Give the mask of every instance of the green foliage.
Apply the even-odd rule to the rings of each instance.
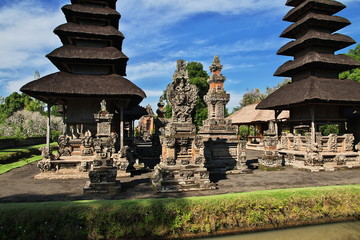
[[[41,144],[41,145],[30,146],[24,147],[20,147],[12,149],[6,149],[0,150],[0,165],[3,164],[7,164],[15,162],[21,159],[28,158],[34,155],[38,155],[41,153],[39,149],[41,147],[45,146],[45,144]],[[55,148],[57,147],[57,143],[52,143],[50,148]]]
[[[355,68],[357,69],[354,69],[340,73],[339,78],[342,79],[350,79],[355,81],[360,82],[360,68]],[[349,51],[346,55],[360,62],[360,44],[359,44],[353,49],[349,50]]]
[[[242,125],[239,127],[239,134],[241,139],[243,140],[247,140],[248,136],[255,136],[255,130],[254,126],[250,126]]]
[[[245,94],[244,94],[242,99],[240,102],[240,108],[242,108],[249,105],[257,103],[260,103],[267,95],[261,92],[260,89],[256,88],[252,90],[249,90],[249,88]]]
[[[24,109],[30,111],[37,111],[42,113],[43,115],[44,111],[44,104],[40,101],[32,98],[24,93],[20,94],[16,92],[13,92],[13,93],[4,99],[0,102],[0,123],[4,122],[6,118],[10,117],[12,114],[16,112]]]
[[[235,107],[232,112],[233,113],[244,107],[252,104],[259,103],[269,95],[278,89],[282,86],[291,82],[291,80],[287,78],[285,78],[279,83],[276,86],[272,87],[266,87],[266,90],[263,94],[260,89],[256,88],[251,90],[247,89],[247,91],[243,96],[242,100],[240,102],[239,106]]]
[[[290,226],[297,226],[321,221],[325,222],[340,219],[360,219],[360,186],[335,186],[330,187],[291,189],[264,191],[188,198],[158,199],[102,201],[51,202],[45,203],[20,203],[0,204],[0,239],[108,239],[159,239],[193,237],[200,234],[204,236],[219,233],[268,229],[273,229]]]
[[[198,93],[197,103],[194,110],[193,115],[193,119],[196,126],[202,126],[203,122],[203,121],[207,119],[207,106],[205,102],[204,101],[204,97],[207,93],[209,89],[209,85],[207,82],[208,76],[207,72],[203,70],[203,66],[201,63],[197,62],[189,62],[187,65],[188,75],[189,73],[189,79],[190,83],[196,85],[197,88],[199,92]]]
[[[326,124],[328,125],[323,125],[319,126],[319,130],[322,134],[324,136],[328,136],[330,134],[339,134],[339,128],[338,124]]]

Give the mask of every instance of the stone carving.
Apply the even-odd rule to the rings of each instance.
[[[330,134],[329,137],[328,143],[327,143],[329,150],[329,151],[333,152],[337,152],[337,135],[335,134]]]
[[[49,159],[44,159],[42,160],[37,163],[37,167],[40,168],[41,171],[43,172],[47,172],[52,170],[51,163]]]
[[[185,61],[183,60],[177,60],[177,69],[173,77],[173,82],[167,87],[166,92],[167,98],[172,108],[172,114],[173,122],[191,122],[192,120],[191,114],[196,104],[197,96],[198,91],[195,85],[190,84],[187,73]]]
[[[300,134],[296,136],[294,136],[293,147],[293,149],[296,151],[300,151],[302,146],[301,134],[300,136]]]
[[[183,138],[179,139],[179,144],[180,148],[179,155],[187,155],[188,153],[189,143],[189,139],[187,138]]]
[[[61,157],[62,156],[71,156],[71,152],[69,142],[70,138],[65,135],[60,135],[57,140],[59,146],[59,150],[58,151]]]
[[[353,134],[346,134],[344,135],[345,137],[345,142],[344,140],[345,147],[345,151],[353,151],[354,145],[354,141],[355,139]]]
[[[288,140],[289,142],[288,138],[287,133],[284,132],[282,133],[281,134],[279,149],[288,149]]]
[[[107,112],[106,103],[105,99],[104,101],[103,99],[100,104],[101,106],[101,112]]]
[[[85,136],[82,140],[81,142],[83,147],[81,156],[88,156],[93,155],[93,149],[92,151],[93,143],[93,138],[90,136]]]
[[[345,155],[341,154],[340,154],[336,156],[335,159],[337,165],[346,165],[347,159]]]
[[[189,180],[194,177],[194,172],[192,171],[184,171],[180,173],[180,176],[185,180]]]

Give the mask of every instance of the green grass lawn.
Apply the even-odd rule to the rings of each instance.
[[[42,159],[39,148],[42,147],[46,146],[46,144],[41,144],[39,145],[29,146],[16,148],[12,149],[6,149],[0,150],[0,174],[2,174],[11,170],[15,168],[21,167],[25,165]],[[52,143],[50,148],[54,148],[57,147],[57,143]]]

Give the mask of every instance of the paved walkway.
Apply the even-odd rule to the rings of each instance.
[[[219,189],[215,190],[165,194],[166,193],[156,193],[153,189],[150,183],[151,172],[132,177],[122,179],[122,192],[115,196],[104,196],[84,195],[82,189],[87,180],[34,180],[34,176],[40,172],[35,163],[33,163],[0,175],[0,202],[20,202],[43,201],[61,201],[72,200],[95,199],[132,199],[151,198],[200,196],[261,190],[320,186],[339,185],[360,185],[360,169],[346,170],[331,172],[323,172],[313,173],[294,169],[289,167],[282,171],[267,172],[259,170],[255,170],[253,174],[234,175],[230,175],[218,178],[213,180],[218,184]]]

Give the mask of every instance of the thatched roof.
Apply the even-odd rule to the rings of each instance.
[[[102,8],[86,6],[78,4],[70,4],[62,7],[62,11],[63,11],[68,22],[74,22],[74,18],[78,18],[78,17],[82,18],[97,19],[105,19],[109,21],[110,21],[110,25],[111,25],[117,29],[118,29],[119,24],[119,20],[121,16],[120,13],[113,9],[108,7],[104,7]]]
[[[360,67],[360,63],[353,59],[345,55],[340,55],[326,54],[315,52],[310,52],[302,57],[298,58],[293,61],[289,61],[280,66],[274,74],[276,76],[280,76],[291,77],[298,72],[303,70],[307,70],[316,68],[317,69],[321,68],[325,71],[329,71],[328,70],[341,72],[355,68]]]
[[[54,58],[63,59],[78,59],[101,60],[111,60],[124,59],[128,59],[128,57],[123,53],[116,48],[112,47],[99,48],[93,47],[83,47],[67,45],[65,45],[61,47],[56,49],[46,56],[50,59],[56,59]]]
[[[36,98],[43,100],[47,98],[74,97],[97,97],[120,98],[131,98],[134,105],[139,104],[146,95],[142,90],[129,80],[117,74],[107,75],[84,75],[72,74],[64,72],[56,72],[58,73],[51,74],[34,81],[30,82],[23,86],[20,90],[25,93]]]
[[[294,105],[303,104],[319,103],[338,104],[347,104],[349,105],[360,104],[360,83],[352,80],[327,79],[323,78],[310,77],[305,79],[287,84],[281,87],[258,104],[257,109],[291,109]]]
[[[275,120],[275,112],[272,110],[262,110],[256,109],[257,104],[254,104],[246,106],[245,107],[237,111],[225,119],[230,120],[231,120],[233,124],[241,125],[260,123],[264,122],[268,122],[272,120]],[[279,115],[278,120],[289,119],[289,113],[288,111],[284,111]]]
[[[73,4],[88,3],[100,3],[106,5],[111,8],[115,9],[116,7],[116,1],[118,0],[71,0],[72,5]]]
[[[300,19],[303,15],[310,11],[308,10],[314,11],[328,15],[332,15],[346,8],[346,6],[339,2],[334,1],[330,0],[307,0],[309,1],[305,1],[288,12],[283,19],[283,20],[287,21],[294,22]]]
[[[323,33],[315,31],[310,31],[303,36],[295,41],[292,41],[281,47],[277,53],[278,55],[293,56],[297,52],[310,46],[320,46],[324,47],[325,46],[330,48],[335,51],[345,48],[355,43],[356,43],[352,38],[345,35],[339,34],[338,33],[334,34]]]
[[[111,26],[101,26],[87,25],[83,25],[72,23],[67,23],[59,26],[54,30],[54,33],[58,35],[61,34],[68,34],[73,33],[77,35],[78,36],[88,36],[92,37],[94,36],[99,37],[110,36],[124,38],[124,35],[119,31],[115,28]]]
[[[341,29],[351,24],[350,21],[342,17],[336,16],[330,16],[321,14],[313,13],[309,12],[305,17],[291,25],[283,31],[281,35],[279,36],[286,38],[296,38],[299,33],[302,33],[310,29],[315,27],[324,28],[330,31],[331,33]]]

